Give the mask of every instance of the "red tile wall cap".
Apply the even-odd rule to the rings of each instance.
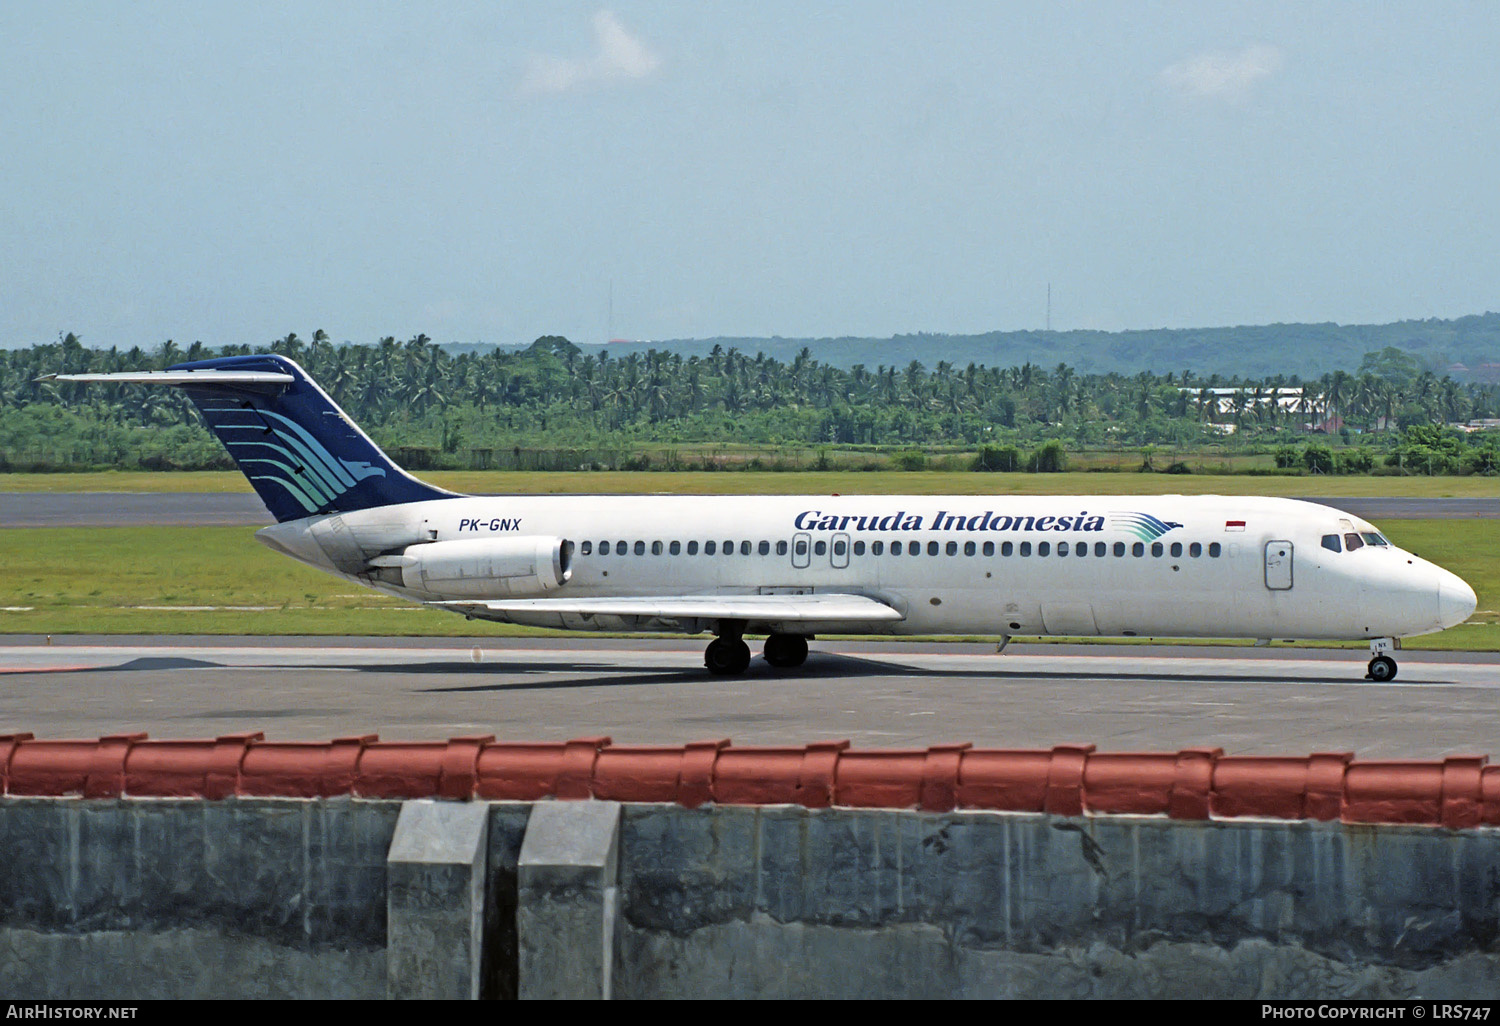
[[[10,765],[12,756],[22,742],[31,741],[35,736],[30,732],[21,732],[17,733],[0,734],[0,794],[9,794]]]
[[[714,771],[721,752],[731,746],[732,742],[728,738],[688,743],[684,748],[678,788],[677,802],[689,808],[695,808],[713,801]]]
[[[88,773],[83,790],[83,798],[118,798],[124,793],[127,760],[131,750],[137,742],[145,741],[148,736],[145,732],[108,735],[101,737],[89,762]]]
[[[1047,777],[1047,789],[1042,811],[1055,815],[1070,816],[1079,816],[1083,814],[1084,777],[1088,760],[1095,750],[1094,745],[1063,745],[1053,747]]]
[[[1226,756],[1218,748],[1192,748],[1174,752],[1099,753],[1090,745],[1060,745],[1048,750],[978,750],[964,743],[905,750],[853,750],[845,740],[800,746],[735,748],[727,738],[674,746],[614,746],[608,737],[585,737],[562,742],[496,742],[492,735],[457,737],[444,742],[382,742],[373,734],[316,742],[269,742],[255,731],[204,740],[151,740],[143,733],[114,734],[93,740],[38,740],[28,733],[0,734],[0,793],[10,796],[148,797],[331,796],[513,800],[608,798],[627,802],[672,801],[691,807],[707,804],[800,804],[806,807],[918,808],[927,811],[984,809],[1068,815],[1131,814],[1190,819],[1278,818],[1417,825],[1457,829],[1500,825],[1500,771],[1482,755],[1456,755],[1433,761],[1357,761],[1351,753],[1317,753],[1304,757]]]

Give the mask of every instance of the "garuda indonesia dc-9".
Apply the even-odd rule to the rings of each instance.
[[[311,566],[390,595],[479,619],[570,630],[711,633],[704,664],[715,674],[742,674],[752,658],[746,635],[765,635],[763,657],[772,667],[799,667],[818,634],[951,635],[1012,635],[1368,640],[1370,679],[1393,679],[1395,640],[1459,625],[1476,609],[1475,592],[1458,576],[1393,545],[1371,524],[1332,507],[1288,499],[1215,496],[902,496],[458,495],[419,481],[396,466],[296,363],[278,355],[255,355],[186,363],[161,372],[56,375],[56,380],[155,383],[183,389],[279,523],[256,533],[267,546]]]

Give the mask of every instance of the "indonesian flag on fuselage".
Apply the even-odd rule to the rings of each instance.
[[[1227,520],[1225,526],[1225,531],[1244,531],[1246,528],[1246,522],[1243,520]]]

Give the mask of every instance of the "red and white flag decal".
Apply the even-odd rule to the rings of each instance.
[[[1244,531],[1246,527],[1246,522],[1242,520],[1226,520],[1225,531]]]

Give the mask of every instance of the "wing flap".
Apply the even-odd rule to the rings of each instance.
[[[427,604],[462,611],[469,609],[503,615],[568,614],[583,616],[620,616],[671,620],[694,619],[726,619],[780,622],[850,622],[873,623],[899,621],[905,618],[898,610],[878,600],[863,595],[816,593],[812,594],[652,596],[608,598],[565,598],[445,601]]]

